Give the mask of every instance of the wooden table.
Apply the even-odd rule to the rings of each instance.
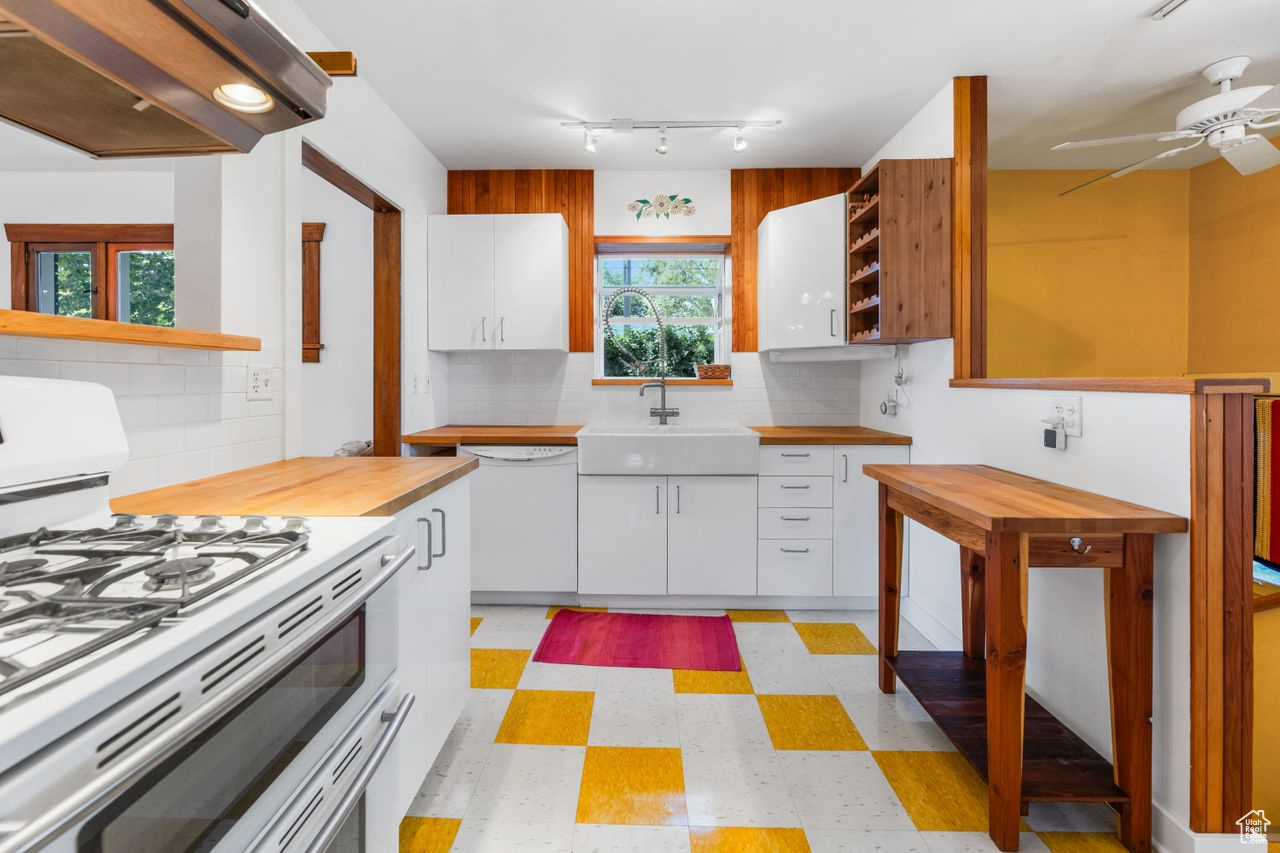
[[[1131,851],[1151,850],[1153,534],[1186,532],[1186,518],[982,465],[866,465],[863,472],[879,482],[880,571],[879,620],[880,690],[892,694],[899,678],[989,784],[989,834],[1000,850],[1018,850],[1020,816],[1031,801],[1106,802],[1120,813],[1120,841]],[[1103,567],[1114,767],[1035,701],[1025,698],[1028,567]],[[909,517],[961,545],[963,652],[898,652],[899,595],[904,517]]]

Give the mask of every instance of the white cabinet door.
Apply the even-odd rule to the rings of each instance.
[[[568,350],[568,228],[561,214],[521,214],[495,216],[495,252],[494,261],[496,345],[500,349]]]
[[[846,302],[846,204],[844,195],[840,194],[770,212],[761,227],[767,231],[765,256],[757,256],[757,266],[765,270],[763,280],[767,294],[760,297],[759,325],[762,330],[761,349],[782,349],[836,346],[845,344]]]
[[[579,476],[579,549],[578,590],[584,594],[664,595],[667,591],[667,478],[648,476]]]
[[[496,317],[494,301],[495,217],[490,215],[435,215],[428,218],[428,344],[430,349],[448,351],[493,348]]]
[[[401,814],[407,809],[466,703],[469,689],[470,596],[470,480],[464,477],[397,514],[397,530],[403,542],[417,547],[417,558],[398,574],[400,642],[397,675],[405,691],[415,693],[416,701],[398,739],[395,753],[399,770],[396,806]]]
[[[863,464],[906,464],[909,460],[909,447],[889,445],[835,446],[833,475],[834,545],[833,591],[836,596],[876,596],[878,589],[878,483],[862,473]]]
[[[756,478],[741,476],[673,476],[668,478],[668,505],[667,592],[671,594],[709,595],[756,595]]]

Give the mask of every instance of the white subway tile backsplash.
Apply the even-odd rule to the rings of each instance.
[[[198,394],[178,394],[158,397],[157,423],[162,424],[176,424],[202,421],[218,415],[211,413],[210,395]]]
[[[156,460],[158,480],[165,483],[176,483],[208,476],[212,473],[210,465],[210,452],[206,450],[195,450],[161,457]]]
[[[65,379],[98,383],[106,386],[116,395],[128,394],[130,389],[130,367],[125,364],[89,361],[90,362],[63,361],[60,366],[60,378]]]
[[[223,388],[223,367],[201,366],[183,368],[186,394],[200,394],[219,393],[225,390],[234,390]]]
[[[185,449],[185,435],[183,426],[160,426],[132,430],[127,435],[131,460],[180,453]]]
[[[0,359],[0,374],[44,378],[59,378],[59,363],[55,361],[43,361],[20,359]]]
[[[117,395],[116,402],[123,426],[127,430],[156,426],[158,422],[158,402],[160,398],[153,396],[140,396],[134,397]]]
[[[129,366],[130,374],[129,395],[166,395],[181,394],[185,392],[184,375],[184,368],[180,366],[149,364],[132,364]]]
[[[208,422],[193,423],[185,425],[185,447],[189,450],[205,449],[228,444],[228,426],[226,421],[206,421]]]
[[[19,358],[41,360],[69,360],[86,361],[95,359],[98,345],[94,342],[73,340],[31,338],[23,337],[18,339],[17,351]]]

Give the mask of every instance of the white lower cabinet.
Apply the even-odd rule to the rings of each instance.
[[[579,476],[578,525],[579,555],[578,590],[585,594],[663,595],[667,593],[667,476]]]
[[[396,528],[402,542],[417,547],[416,559],[397,574],[399,601],[399,659],[396,674],[405,690],[416,695],[415,704],[399,735],[395,753],[398,765],[397,806],[401,814],[408,808],[466,703],[470,682],[471,502],[470,477],[464,477],[396,514]]]
[[[832,540],[827,539],[800,539],[760,540],[758,544],[758,594],[778,596],[832,596]]]
[[[904,445],[853,445],[835,447],[833,475],[834,553],[833,593],[838,596],[876,596],[878,592],[878,483],[861,472],[863,464],[905,464],[909,462],[909,447]]]
[[[749,476],[672,476],[668,478],[667,555],[667,592],[671,594],[706,595],[756,595],[756,478]]]

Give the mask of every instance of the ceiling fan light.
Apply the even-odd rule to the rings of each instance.
[[[216,87],[212,92],[213,98],[221,105],[230,110],[246,113],[264,113],[270,111],[274,106],[274,101],[269,94],[257,87],[247,83],[228,83]]]

